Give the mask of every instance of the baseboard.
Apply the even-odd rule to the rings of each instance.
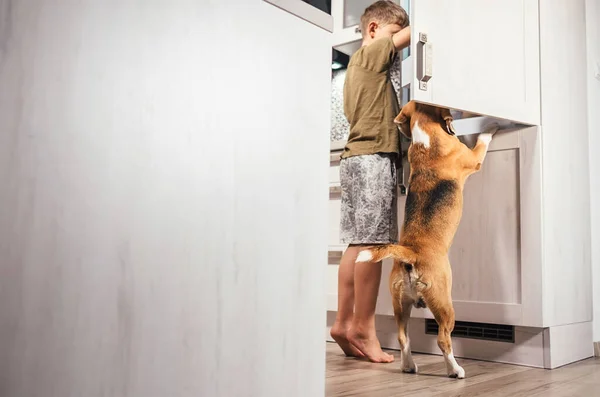
[[[544,329],[544,367],[548,369],[554,369],[574,362],[593,357],[594,353],[592,348],[593,334],[593,323],[587,322],[568,324],[550,327]]]
[[[453,348],[455,357],[465,358],[534,367],[552,369],[596,355],[600,357],[600,342],[593,343],[595,349],[591,349],[592,333],[591,322],[545,328],[515,327],[515,339],[514,343],[461,338],[457,337],[453,338]],[[436,335],[425,334],[425,319],[419,318],[411,318],[409,328],[412,352],[440,355]],[[390,349],[399,350],[397,338],[397,328],[393,316],[376,316],[376,331],[382,347]],[[326,340],[332,341],[328,331],[335,320],[335,312],[327,312]]]

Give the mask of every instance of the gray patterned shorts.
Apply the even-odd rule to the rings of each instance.
[[[340,239],[343,244],[379,244],[398,243],[396,154],[374,154],[354,156],[342,159],[340,163],[341,201],[341,216]]]

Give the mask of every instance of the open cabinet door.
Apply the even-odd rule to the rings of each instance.
[[[412,78],[412,99],[418,101],[510,120],[523,123],[536,125],[540,122],[538,6],[537,0],[459,0],[449,1],[427,0],[414,0],[410,2],[412,41],[411,45],[412,65],[415,71]]]

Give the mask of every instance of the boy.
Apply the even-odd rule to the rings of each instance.
[[[352,57],[348,66],[344,88],[344,111],[350,125],[350,134],[340,162],[341,200],[341,241],[349,245],[341,260],[338,276],[338,310],[336,320],[331,330],[331,335],[347,356],[364,357],[373,362],[386,363],[393,361],[393,356],[383,352],[375,332],[375,310],[382,269],[381,263],[355,263],[357,256],[363,245],[398,243],[396,163],[399,151],[399,131],[393,120],[400,111],[389,74],[396,52],[410,45],[410,31],[407,13],[398,5],[390,1],[377,1],[366,9],[361,18],[362,46]]]

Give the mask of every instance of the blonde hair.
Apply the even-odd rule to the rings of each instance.
[[[363,38],[366,33],[368,25],[371,21],[375,21],[382,26],[395,23],[399,25],[403,28],[409,26],[409,19],[405,10],[397,4],[389,0],[379,0],[366,8],[360,20],[360,27]]]

